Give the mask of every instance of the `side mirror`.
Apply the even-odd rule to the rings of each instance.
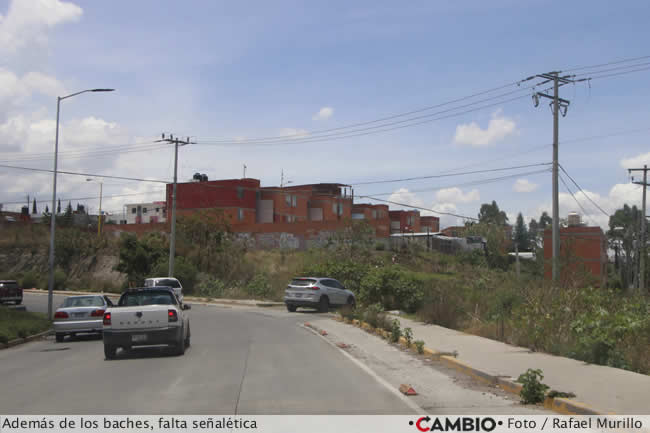
[[[191,306],[187,304],[183,304],[182,309],[185,310],[190,310],[191,308]]]

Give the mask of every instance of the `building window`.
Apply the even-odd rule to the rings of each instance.
[[[131,211],[132,214],[136,214],[136,208],[132,208]]]
[[[332,203],[332,213],[336,215],[337,213],[337,203]]]
[[[238,211],[238,220],[240,221],[244,219],[244,212],[242,208],[239,208]]]
[[[160,209],[161,208],[155,208],[155,212],[158,213],[159,213]]]
[[[292,207],[297,207],[297,197],[298,196],[294,195],[291,197],[292,203]]]
[[[338,203],[337,207],[338,209],[337,215],[341,216],[343,213],[343,207],[342,203]]]
[[[147,207],[143,208],[142,212],[145,213],[147,213],[147,208],[145,208]]]
[[[412,226],[413,224],[413,217],[412,215],[408,215],[407,218],[407,224],[408,226]]]
[[[285,195],[285,202],[286,206],[290,207],[292,202],[291,197],[291,195],[287,195],[289,194]]]
[[[373,219],[377,219],[377,212],[376,210],[372,210],[372,217]]]
[[[238,199],[243,199],[244,195],[244,191],[243,187],[239,186],[237,188],[237,195]]]

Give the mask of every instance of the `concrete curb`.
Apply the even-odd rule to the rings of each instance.
[[[20,345],[43,337],[48,335],[53,331],[50,329],[47,330],[40,333],[25,337],[12,340],[5,344],[0,342],[0,349],[6,349]]]
[[[447,353],[438,351],[425,347],[424,354],[436,358],[441,362],[447,366],[474,379],[492,386],[496,386],[507,392],[519,396],[522,388],[521,384],[516,382],[514,378],[507,378],[493,375],[462,362]],[[555,397],[557,398],[546,397],[543,404],[544,408],[548,409],[563,415],[615,415],[611,412],[607,412],[593,408],[583,403],[565,398]],[[382,329],[376,329],[367,323],[343,318],[339,315],[333,319],[335,320],[355,326],[388,339],[389,333]],[[400,336],[400,345],[406,346],[406,340]],[[414,343],[408,349],[412,351],[416,351]]]
[[[235,305],[253,307],[266,307],[283,306],[285,303],[273,301],[254,301],[246,302],[235,300],[209,300],[212,298],[207,298],[188,296],[184,298],[189,302],[193,302],[220,305]],[[122,294],[107,292],[94,292],[72,291],[53,291],[53,294],[60,295],[99,295],[113,297],[118,297]],[[33,289],[24,289],[23,291],[28,293],[47,294],[47,290]]]

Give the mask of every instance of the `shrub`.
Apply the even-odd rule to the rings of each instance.
[[[540,369],[528,369],[525,373],[521,374],[517,380],[519,382],[523,385],[520,395],[522,404],[535,404],[543,402],[545,397],[545,393],[550,387],[540,382],[544,377]]]
[[[20,284],[22,288],[29,289],[34,288],[38,286],[38,277],[34,271],[27,271],[23,276]]]
[[[373,304],[368,306],[365,312],[364,317],[364,321],[374,328],[378,328],[379,326],[380,315],[383,310],[380,304]],[[381,318],[383,321],[383,316]]]
[[[414,343],[418,354],[423,354],[424,352],[424,341],[420,340],[416,340]]]
[[[212,298],[220,298],[224,297],[226,287],[223,281],[215,277],[211,277],[199,284],[197,290],[197,294],[200,296]]]
[[[352,320],[356,318],[356,315],[354,309],[347,305],[341,307],[340,312],[341,316],[345,319]]]
[[[413,333],[411,328],[409,327],[408,327],[404,329],[403,334],[403,335],[409,346],[411,345],[413,337]]]
[[[383,251],[387,248],[386,247],[385,243],[381,242],[377,242],[375,245],[375,250],[378,251]]]
[[[183,287],[184,294],[189,294],[193,293],[196,282],[198,278],[198,270],[193,263],[181,256],[177,256],[174,261],[174,277],[180,281]],[[169,261],[167,257],[159,261],[150,272],[155,276],[161,276],[168,275],[169,267]]]
[[[263,298],[267,298],[271,292],[271,286],[266,275],[262,273],[258,273],[247,283],[247,291],[250,296]]]
[[[391,321],[390,337],[390,339],[392,343],[397,343],[402,335],[402,333],[399,320],[395,319]]]

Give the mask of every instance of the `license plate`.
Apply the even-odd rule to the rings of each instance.
[[[147,338],[146,334],[138,334],[136,335],[132,335],[132,342],[136,343],[137,342],[142,342],[146,341]]]
[[[82,313],[75,313],[74,312],[73,317],[85,317],[86,313],[80,312]]]

